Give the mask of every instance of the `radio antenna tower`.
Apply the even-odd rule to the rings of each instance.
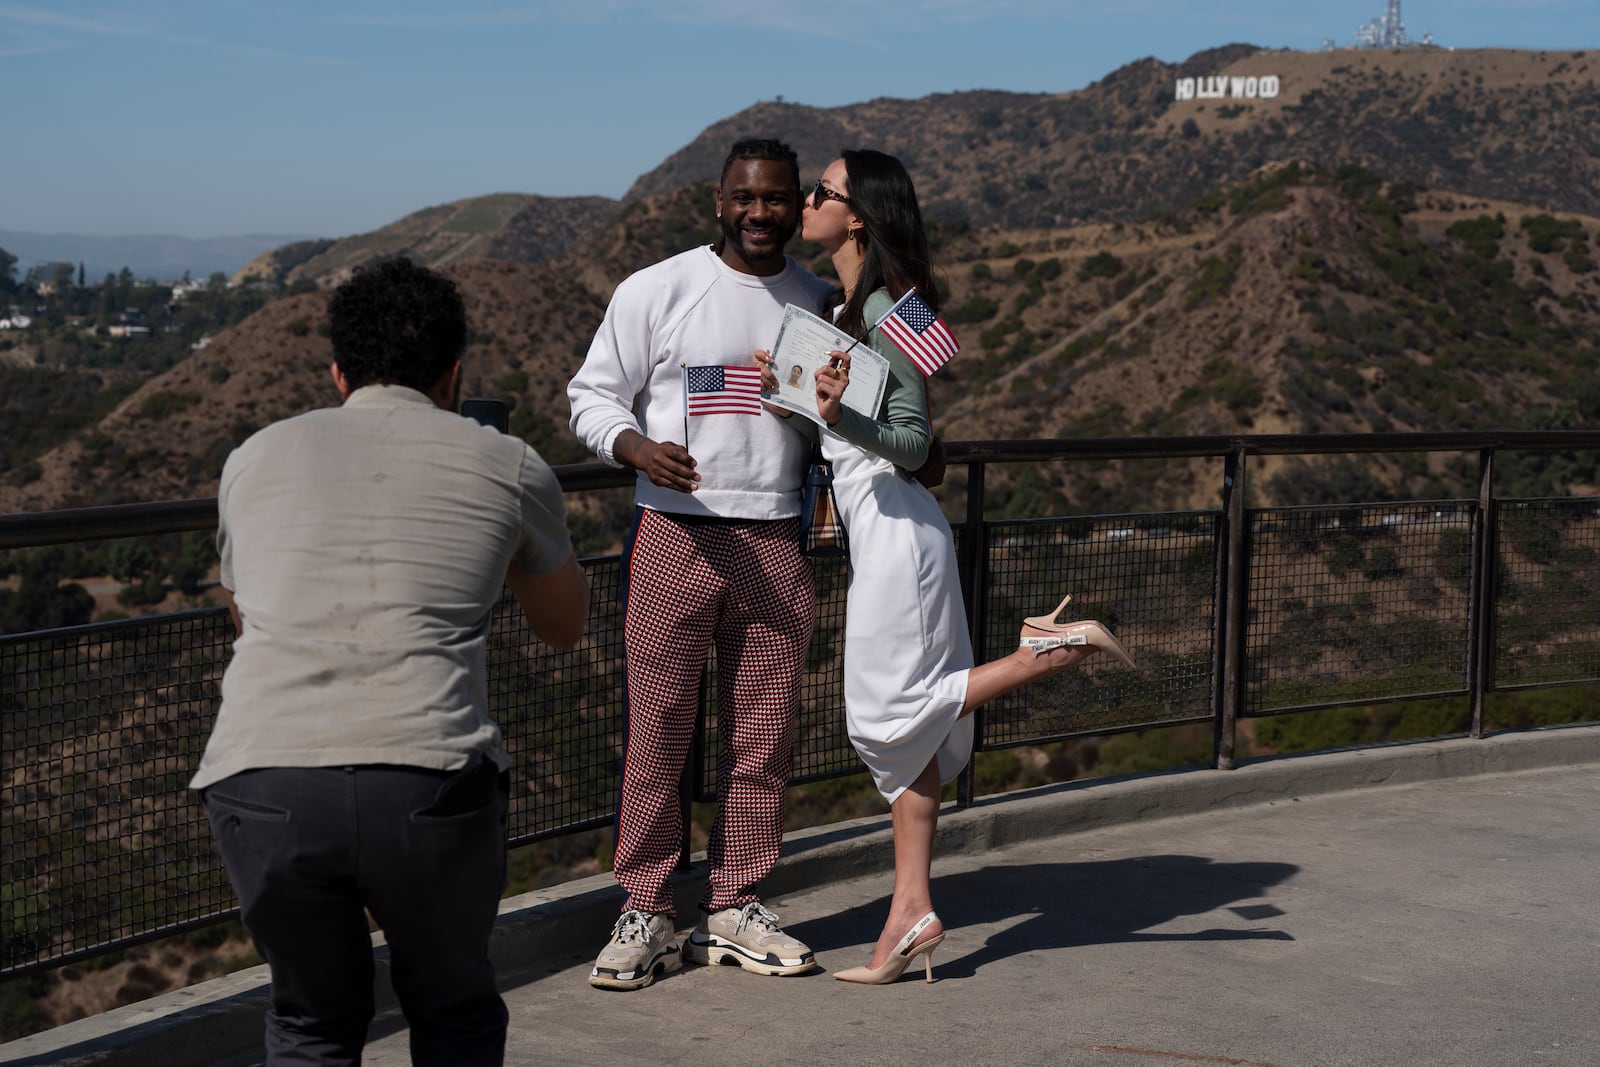
[[[1357,29],[1356,35],[1359,46],[1373,48],[1407,48],[1408,40],[1400,12],[1400,0],[1387,0],[1387,8],[1383,17]]]

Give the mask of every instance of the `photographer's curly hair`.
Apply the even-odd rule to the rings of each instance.
[[[464,304],[455,282],[402,256],[359,268],[353,277],[337,288],[329,305],[330,334],[336,362],[353,390],[370,384],[395,384],[427,392],[461,356],[468,336]]]
[[[728,171],[736,161],[744,160],[768,161],[788,164],[793,176],[795,188],[799,188],[799,172],[797,155],[787,143],[773,139],[758,139],[751,138],[738,141],[734,144],[725,160],[721,173],[721,179],[726,179]]]
[[[864,337],[871,324],[865,321],[864,309],[867,298],[879,288],[886,288],[891,299],[897,300],[913,287],[934,312],[938,312],[940,299],[924,225],[913,184],[904,166],[896,157],[870,149],[845,149],[840,153],[845,165],[849,209],[863,220],[863,262],[856,286],[836,324],[851,336]]]

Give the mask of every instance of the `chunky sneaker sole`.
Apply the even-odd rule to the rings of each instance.
[[[745,947],[715,935],[696,930],[688,939],[683,950],[684,957],[690,962],[707,965],[737,965],[750,972],[770,976],[786,976],[802,974],[814,969],[816,965],[812,954],[808,952],[797,959],[786,960],[770,953],[758,956]]]
[[[651,984],[660,976],[681,970],[683,960],[678,946],[674,943],[664,946],[635,971],[626,972],[595,966],[589,979],[590,985],[600,989],[631,990],[642,988]]]

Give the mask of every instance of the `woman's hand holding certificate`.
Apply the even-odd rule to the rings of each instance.
[[[767,403],[804,416],[822,425],[830,425],[838,420],[840,403],[874,419],[882,400],[888,374],[888,363],[882,356],[824,320],[794,305],[787,306],[777,339],[767,360],[761,362],[771,373],[771,379],[764,373],[762,399]],[[830,418],[818,406],[823,403]]]

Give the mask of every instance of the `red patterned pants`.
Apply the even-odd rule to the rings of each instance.
[[[714,646],[718,665],[718,809],[708,841],[709,886],[700,906],[710,912],[759,900],[750,888],[771,870],[780,852],[785,789],[792,762],[799,684],[817,611],[812,568],[797,548],[797,520],[739,522],[687,519],[641,508],[625,559],[626,605],[627,740],[617,822],[615,875],[629,896],[624,908],[675,914],[668,878],[680,854],[682,828],[678,786],[693,735],[703,667]]]

